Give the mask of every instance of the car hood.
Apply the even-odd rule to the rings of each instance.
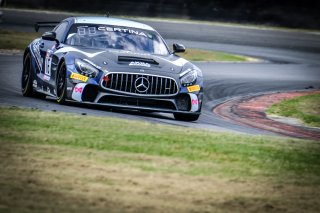
[[[156,55],[139,53],[129,52],[131,51],[114,50],[110,49],[106,50],[101,50],[85,48],[77,48],[68,46],[60,49],[59,52],[63,52],[72,58],[79,58],[88,60],[96,65],[109,71],[124,71],[129,70],[131,71],[136,69],[141,71],[142,70],[147,71],[149,70],[155,72],[160,71],[158,72],[180,73],[183,67],[191,63],[188,61],[173,54],[165,56]]]

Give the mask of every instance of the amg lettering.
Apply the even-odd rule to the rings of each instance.
[[[133,61],[129,63],[129,66],[139,66],[150,67],[150,64],[148,63],[136,61]]]

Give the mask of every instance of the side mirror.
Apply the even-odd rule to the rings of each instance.
[[[42,36],[42,38],[43,40],[56,41],[57,44],[59,44],[59,42],[56,38],[56,33],[51,31],[52,32],[45,32]]]
[[[185,52],[186,49],[185,49],[184,45],[175,43],[174,45],[173,43],[173,55],[174,53]]]

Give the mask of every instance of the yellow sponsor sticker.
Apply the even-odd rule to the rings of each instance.
[[[187,87],[189,93],[190,92],[195,92],[200,90],[200,86],[198,85],[195,85]]]
[[[74,73],[72,73],[70,77],[70,78],[78,80],[85,82],[87,82],[88,78],[88,77],[85,76],[80,74]]]

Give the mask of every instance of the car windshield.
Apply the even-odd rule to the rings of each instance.
[[[71,28],[68,33],[67,38],[65,43],[72,46],[82,46],[90,48],[109,49],[113,49],[129,51],[133,52],[154,54],[161,55],[169,55],[168,49],[162,39],[157,32],[133,28],[124,27],[120,26],[98,25],[90,24],[82,25],[84,24],[74,24]]]

